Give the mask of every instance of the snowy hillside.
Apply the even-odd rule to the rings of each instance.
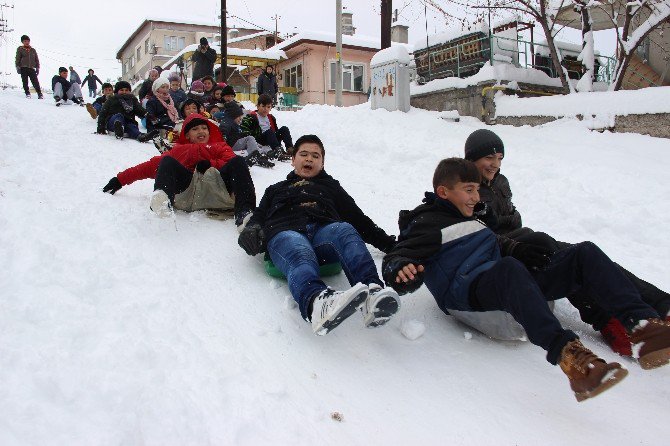
[[[152,145],[93,134],[96,125],[82,107],[54,106],[52,100],[25,100],[19,92],[0,92],[0,445],[339,445],[481,445],[666,444],[670,367],[645,372],[629,359],[619,359],[631,372],[622,384],[592,400],[577,404],[563,372],[545,362],[543,350],[528,343],[495,342],[455,322],[440,311],[425,288],[405,297],[398,316],[384,327],[367,331],[357,314],[325,337],[314,336],[295,308],[285,283],[265,276],[260,258],[247,257],[239,247],[233,222],[211,220],[200,213],[177,213],[176,222],[158,219],[147,207],[153,182],[138,182],[111,196],[100,190],[117,172],[157,154]],[[615,260],[664,289],[670,290],[670,251],[667,161],[669,140],[631,134],[590,133],[580,122],[557,122],[537,128],[494,127],[507,146],[502,170],[509,177],[524,223],[566,241],[593,240]],[[458,124],[440,120],[437,113],[413,109],[408,114],[371,111],[366,105],[352,108],[310,106],[297,113],[276,112],[278,122],[289,126],[295,138],[307,132],[319,135],[326,145],[325,169],[338,179],[374,221],[395,235],[398,210],[418,205],[439,159],[460,154],[467,135],[483,124],[467,117]],[[564,300],[557,304],[558,317],[600,355],[614,361],[615,355]],[[258,194],[290,172],[290,164],[280,163],[272,170],[251,168]],[[336,287],[347,282],[343,275],[328,281]],[[383,253],[371,248],[379,266]]]

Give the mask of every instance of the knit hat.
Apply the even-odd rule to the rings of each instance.
[[[208,122],[204,117],[200,116],[190,120],[185,126],[184,129],[184,134],[185,134],[194,127],[200,125],[208,125]]]
[[[192,82],[190,90],[192,91],[196,91],[203,92],[204,90],[204,84],[200,80],[196,80]]]
[[[114,93],[118,93],[119,90],[123,88],[131,89],[131,86],[129,82],[125,81],[120,81],[116,83],[114,87]]]
[[[180,81],[180,75],[176,73],[173,72],[168,75],[168,80],[169,82],[176,81]]]
[[[200,40],[200,44],[204,46],[205,45],[209,45],[208,41],[206,37],[201,37]]]
[[[154,81],[153,82],[152,87],[152,91],[155,95],[156,92],[161,86],[166,85],[169,87],[170,81],[165,77],[161,76]]]
[[[244,114],[242,109],[238,104],[233,101],[232,101],[225,103],[223,108],[224,108],[225,115],[227,118],[234,119]]]
[[[500,153],[504,156],[504,145],[500,137],[493,132],[487,129],[479,129],[469,135],[465,143],[465,159],[471,161],[475,161],[483,157],[493,154]]]
[[[233,86],[229,85],[228,85],[222,89],[222,96],[233,95],[233,96],[236,94],[234,89]]]

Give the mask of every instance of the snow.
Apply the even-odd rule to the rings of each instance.
[[[539,70],[516,67],[506,63],[499,63],[492,65],[487,61],[475,75],[465,78],[451,77],[433,80],[423,85],[413,84],[410,87],[411,95],[416,95],[434,92],[451,88],[463,88],[488,81],[494,81],[498,83],[505,81],[511,82],[512,81],[556,87],[561,87],[559,79],[550,77],[545,73]]]
[[[652,113],[670,113],[670,87],[655,87],[636,90],[624,90],[616,92],[607,91],[599,92],[583,92],[576,94],[520,99],[513,96],[496,96],[496,116],[575,116],[580,113],[585,116],[596,115],[607,116]]]
[[[288,59],[284,51],[278,50],[273,47],[265,50],[228,47],[227,52],[228,57],[236,57],[277,61]],[[199,44],[192,44],[187,46],[178,53],[162,64],[162,67],[168,69],[181,57],[186,54],[191,54],[198,49]],[[217,55],[221,55],[221,47],[217,44],[211,44],[210,47],[216,51]]]
[[[364,444],[535,445],[596,444],[665,445],[669,367],[645,372],[630,359],[618,358],[631,372],[623,383],[592,400],[577,404],[561,370],[546,363],[542,350],[529,343],[493,341],[443,315],[425,288],[402,298],[401,312],[385,326],[366,330],[357,314],[325,337],[315,337],[288,297],[287,285],[264,274],[261,258],[247,257],[238,246],[233,222],[210,220],[202,214],[177,213],[176,222],[157,219],[147,208],[154,183],[145,180],[123,188],[113,197],[100,190],[120,170],[156,155],[153,145],[93,134],[96,124],[80,106],[55,107],[51,99],[27,101],[18,90],[0,92],[0,378],[0,445],[151,445]],[[664,289],[670,289],[667,191],[670,186],[663,161],[667,156],[668,140],[639,135],[590,132],[580,121],[560,121],[536,128],[493,127],[507,145],[503,169],[514,189],[514,200],[527,225],[571,242],[589,239],[599,244],[613,259]],[[354,107],[308,106],[297,112],[275,112],[280,124],[289,126],[294,136],[316,132],[326,144],[326,169],[339,180],[371,218],[390,233],[397,234],[397,211],[417,205],[430,184],[434,167],[442,157],[460,155],[467,135],[484,124],[469,117],[456,124],[439,119],[438,113],[414,109],[407,113],[372,110],[366,104]],[[563,300],[556,305],[559,320],[580,334],[586,344],[608,360],[617,359],[597,334],[579,320],[578,313]],[[281,163],[272,170],[251,168],[258,193],[290,172],[290,165]],[[406,321],[417,321],[426,331],[412,342],[402,334]],[[342,274],[327,281],[339,288],[347,282]],[[379,267],[383,254],[371,247],[375,262]]]
[[[409,64],[412,60],[406,48],[402,46],[392,46],[376,53],[372,58],[370,64],[371,67],[385,64],[396,61],[401,64]]]
[[[489,32],[488,23],[484,22],[481,22],[470,25],[470,29],[464,29],[460,26],[455,26],[442,33],[429,35],[418,40],[414,43],[414,50],[419,51],[433,46],[442,44],[466,35],[476,33],[482,33],[488,36]]]
[[[313,41],[327,43],[334,45],[336,44],[336,33],[330,32],[305,30],[298,33],[267,50],[283,50],[290,47],[300,41]],[[358,47],[368,49],[381,49],[381,42],[379,38],[360,35],[342,35],[342,45],[353,47]],[[413,45],[396,42],[391,42],[392,47],[397,46],[401,46],[406,48],[409,53],[413,52]]]

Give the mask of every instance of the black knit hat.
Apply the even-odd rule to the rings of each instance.
[[[236,95],[236,93],[232,85],[226,85],[226,86],[222,88],[222,96],[231,95]]]
[[[193,127],[200,125],[208,125],[208,121],[203,117],[202,116],[191,119],[185,126],[184,129],[184,134],[188,133]]]
[[[201,37],[200,40],[200,44],[204,46],[207,45],[208,45],[208,41],[206,37]]]
[[[224,108],[225,115],[227,118],[234,119],[244,114],[242,109],[236,102],[232,101],[225,103],[223,108]]]
[[[493,154],[500,153],[504,156],[504,144],[498,135],[487,129],[479,129],[469,135],[465,143],[464,158],[470,161],[475,161],[483,157]]]
[[[129,82],[125,81],[120,81],[116,83],[114,87],[114,93],[118,93],[120,89],[124,88],[131,89],[131,86]]]
[[[64,72],[68,72],[68,69],[64,67],[59,67],[58,72],[60,73]]]

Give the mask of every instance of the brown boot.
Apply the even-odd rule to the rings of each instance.
[[[638,358],[640,365],[643,369],[653,369],[670,363],[670,322],[654,318],[640,321],[631,334],[631,341],[633,344],[633,356]]]
[[[565,345],[561,353],[560,367],[569,378],[570,385],[578,402],[594,397],[618,383],[628,374],[628,371],[618,363],[607,363],[602,359],[598,357],[588,349],[578,340],[574,340]]]
[[[94,107],[89,103],[86,104],[86,109],[92,118],[95,119],[97,118],[98,114]]]

